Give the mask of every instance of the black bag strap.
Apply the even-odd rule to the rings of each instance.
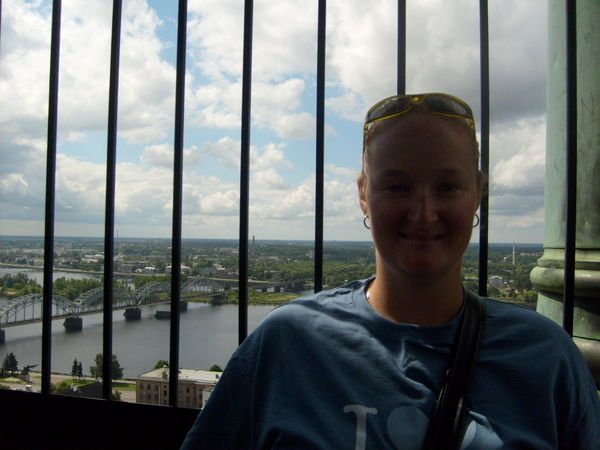
[[[459,449],[463,432],[461,425],[464,408],[465,396],[469,388],[477,361],[484,322],[485,309],[483,299],[465,289],[465,310],[459,332],[456,336],[450,365],[447,371],[444,384],[439,394],[437,402],[430,424],[424,447],[426,449],[436,450],[445,449]]]

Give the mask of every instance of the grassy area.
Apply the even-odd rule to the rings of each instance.
[[[135,391],[136,389],[136,384],[134,383],[117,382],[113,382],[112,385],[113,390],[128,391]]]
[[[299,297],[299,294],[295,293],[283,293],[261,292],[252,289],[248,291],[248,303],[251,305],[279,305]],[[222,296],[213,298],[204,296],[194,298],[190,296],[184,299],[191,302],[206,303],[210,303],[214,305],[231,304],[238,304],[238,291],[230,290],[224,292]]]

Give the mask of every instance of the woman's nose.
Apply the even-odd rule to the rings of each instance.
[[[421,225],[425,225],[430,223],[436,221],[438,217],[437,212],[436,202],[429,193],[416,193],[411,204],[409,215],[409,219],[415,223]]]

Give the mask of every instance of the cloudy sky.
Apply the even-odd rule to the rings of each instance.
[[[258,239],[314,239],[314,215],[317,0],[255,0],[252,101],[250,233]],[[544,173],[547,15],[545,0],[490,0],[491,105],[490,242],[542,242]],[[189,0],[184,172],[183,236],[189,238],[238,238],[240,129],[243,15],[243,0]],[[124,0],[121,57],[115,226],[120,237],[169,237],[171,233],[173,134],[177,1]],[[396,0],[329,0],[327,14],[325,240],[367,240],[371,237],[362,226],[355,181],[360,166],[362,117],[372,103],[395,92]],[[107,0],[69,0],[63,2],[56,186],[56,234],[60,236],[101,236],[103,232],[111,9]],[[51,1],[8,0],[3,2],[0,44],[0,235],[43,235]],[[455,94],[471,104],[478,118],[480,109],[478,1],[425,0],[408,2],[407,92],[443,91]]]

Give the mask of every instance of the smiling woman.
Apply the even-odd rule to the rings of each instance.
[[[481,176],[473,157],[473,137],[469,129],[456,119],[415,111],[407,115],[379,122],[367,132],[367,146],[365,150],[363,175],[359,179],[360,208],[370,220],[372,233],[376,248],[377,278],[369,289],[372,304],[381,307],[385,316],[406,322],[415,323],[410,315],[436,311],[441,317],[428,319],[441,324],[454,316],[462,303],[462,286],[460,281],[461,259],[470,239],[474,217],[482,194]],[[412,284],[435,280],[440,282],[427,284],[432,289],[429,296],[422,296],[416,311],[412,302],[398,299],[392,302],[384,299],[405,295],[413,296]],[[448,299],[448,304],[439,299]]]
[[[483,178],[477,167],[473,128],[461,117],[443,116],[418,104],[400,114],[383,116],[372,126],[366,126],[364,168],[358,179],[360,206],[369,221],[376,252],[376,275],[288,303],[274,310],[234,353],[222,376],[183,444],[183,449],[246,448],[449,448],[592,448],[600,443],[600,402],[586,363],[568,335],[551,320],[511,304],[480,298],[464,289],[461,280],[461,262],[472,232],[474,216],[482,196]],[[460,100],[444,94],[435,94],[451,103]],[[471,353],[464,350],[466,342],[475,345]],[[425,99],[419,95],[396,98]]]
[[[123,1],[116,195],[104,194],[104,131],[111,20],[106,0],[75,2],[14,0],[2,5],[0,68],[0,228],[3,234],[42,234],[44,164],[48,156],[47,211],[58,208],[46,221],[45,278],[51,280],[55,222],[57,235],[105,235],[105,273],[110,275],[117,244],[112,227],[103,227],[102,202],[106,201],[105,216],[115,202],[117,237],[168,237],[183,219],[184,237],[241,237],[228,259],[239,260],[240,299],[246,294],[248,238],[314,239],[315,290],[320,291],[323,259],[321,238],[365,240],[368,232],[361,228],[355,181],[360,163],[361,117],[366,105],[392,91],[439,89],[455,92],[469,101],[487,124],[490,93],[495,124],[482,130],[482,142],[492,141],[491,167],[496,179],[491,241],[540,242],[545,111],[545,0],[490,2],[480,2],[480,11],[472,2],[369,0],[195,1],[165,2],[161,0]],[[280,307],[235,355],[200,424],[216,442],[208,447],[241,447],[266,446],[322,448],[417,448],[425,435],[460,323],[468,323],[464,304],[471,296],[460,289],[456,266],[477,204],[467,163],[459,148],[461,120],[440,121],[438,106],[429,105],[431,132],[418,134],[420,123],[401,133],[386,120],[373,139],[374,146],[403,152],[389,159],[393,172],[383,173],[387,162],[373,161],[373,167],[391,180],[381,186],[375,173],[365,171],[364,208],[369,213],[378,254],[378,275]],[[466,407],[464,448],[596,446],[597,442],[588,424],[598,421],[593,391],[571,342],[540,317],[486,300],[487,316],[480,363]],[[120,433],[120,426],[153,431],[167,423],[174,436],[182,409],[171,408],[161,416],[137,404],[147,414],[106,413],[129,410],[108,402],[87,408],[95,417],[72,417],[68,443],[32,446],[64,448],[113,434],[131,438],[130,446],[172,448],[158,441],[169,433]],[[18,441],[33,436],[31,421],[44,441],[63,426],[54,406],[63,399],[44,396],[37,400],[15,401],[0,420]],[[171,336],[150,347],[163,358],[170,340],[170,404],[177,406],[179,331],[178,314],[171,314]],[[51,104],[58,98],[58,134],[45,142],[51,21],[53,55],[62,52],[61,64],[53,64]],[[65,351],[53,342],[48,314],[43,327],[43,385],[48,389],[53,354]],[[250,227],[238,219],[239,175],[250,172]],[[175,76],[187,103],[175,125],[181,138],[185,122],[185,148],[172,144]],[[224,320],[218,328],[231,333],[237,324],[240,341],[246,336],[249,312],[241,300],[238,320]],[[126,336],[115,332],[106,306],[103,334],[104,356]],[[487,19],[491,20],[492,93],[484,75],[479,93],[479,42],[483,73],[487,72]],[[171,191],[173,153],[185,155],[176,178],[184,174],[183,199]],[[480,289],[486,287],[487,208],[483,208],[480,278]],[[170,248],[173,268],[179,268],[181,236],[174,232]],[[251,129],[252,142],[239,142],[241,96],[244,100],[244,131]],[[419,110],[393,119],[395,124],[416,119]],[[47,282],[44,311],[51,311],[51,283]],[[524,156],[527,176],[513,177]],[[405,150],[388,133],[415,144]],[[254,50],[254,63],[242,56],[242,48]],[[453,158],[439,158],[442,147],[454,151]],[[456,141],[438,146],[437,134]],[[241,146],[252,161],[239,163]],[[172,305],[178,307],[177,286],[174,282]],[[105,289],[105,304],[109,306],[112,289]],[[57,162],[56,185],[51,175],[53,162]],[[193,345],[212,346],[214,338]],[[325,172],[319,161],[325,147]],[[179,40],[187,24],[189,38]]]

